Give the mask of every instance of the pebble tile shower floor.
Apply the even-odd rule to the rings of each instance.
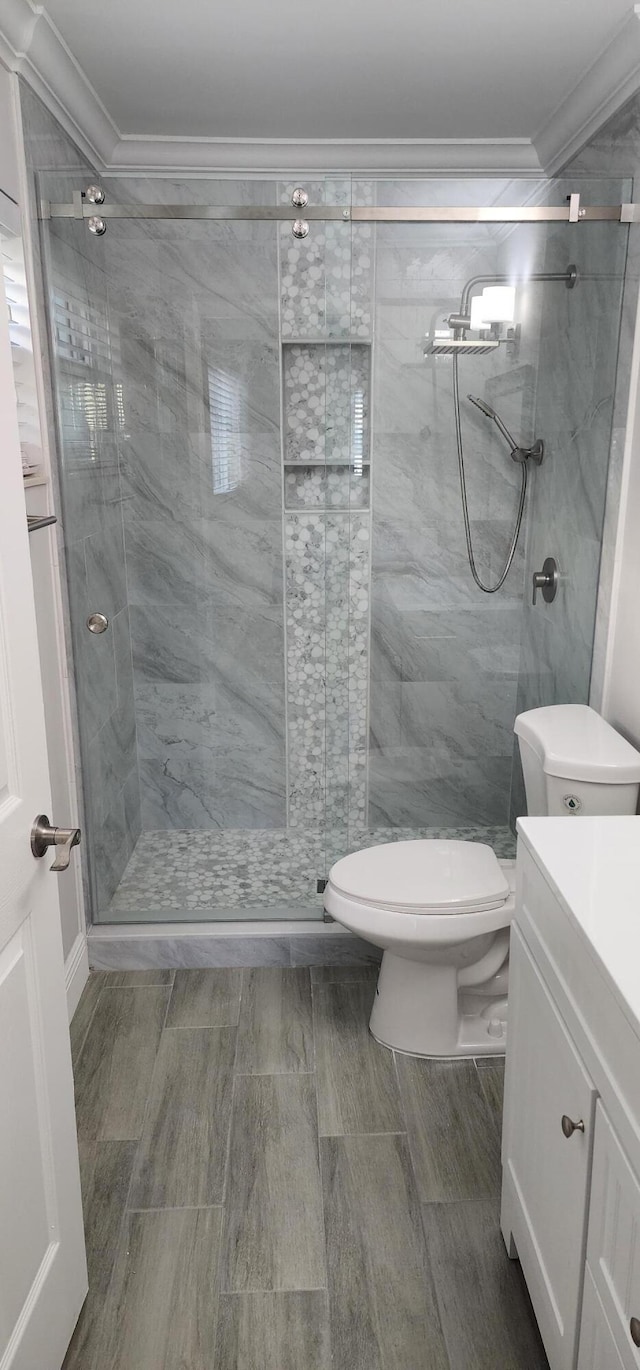
[[[147,832],[141,835],[104,920],[118,922],[132,918],[144,921],[171,917],[224,917],[224,910],[233,911],[231,917],[264,916],[265,907],[274,909],[274,916],[290,914],[319,917],[323,898],[317,894],[316,883],[347,850],[346,832],[329,833],[290,828],[269,830],[246,830]],[[358,850],[380,843],[427,837],[482,841],[491,845],[500,859],[515,857],[515,838],[508,827],[351,829],[347,849]]]
[[[499,1145],[503,1069],[501,1060],[430,1062],[391,1053],[374,1041],[366,1028],[376,979],[370,967],[345,967],[93,973],[83,994],[71,1028],[90,1288],[63,1370],[548,1370],[519,1266],[507,1259],[498,1225],[500,1174]]]

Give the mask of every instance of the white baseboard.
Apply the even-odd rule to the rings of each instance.
[[[68,1018],[70,1023],[74,1014],[89,975],[89,966],[86,934],[79,932],[75,940],[65,963],[65,972]]]

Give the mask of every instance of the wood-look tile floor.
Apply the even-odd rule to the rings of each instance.
[[[499,1229],[499,1145],[503,1065],[499,1060],[434,1062],[394,1055],[376,1043],[366,1029],[376,980],[369,967],[95,973],[86,988],[71,1029],[90,1288],[63,1370],[548,1370],[520,1269],[506,1255]]]

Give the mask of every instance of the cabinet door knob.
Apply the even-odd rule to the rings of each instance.
[[[630,1320],[630,1334],[635,1346],[640,1348],[640,1318],[632,1316]]]
[[[567,1115],[563,1115],[561,1122],[562,1130],[566,1139],[570,1138],[576,1130],[585,1133],[585,1125],[583,1119],[575,1122]]]

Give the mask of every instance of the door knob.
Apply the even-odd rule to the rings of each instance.
[[[576,1122],[566,1115],[562,1115],[561,1125],[564,1136],[568,1139],[577,1131],[584,1133],[585,1131],[585,1125],[583,1119]]]
[[[31,832],[31,850],[34,857],[42,858],[49,847],[55,847],[57,851],[56,858],[50,869],[56,872],[63,872],[69,867],[71,849],[80,843],[82,831],[78,828],[62,828],[51,826],[48,816],[41,814],[36,817]]]
[[[556,596],[558,587],[558,568],[554,557],[547,557],[543,564],[542,570],[533,574],[533,603],[535,607],[538,589],[542,591],[543,598],[546,603],[552,603]]]

